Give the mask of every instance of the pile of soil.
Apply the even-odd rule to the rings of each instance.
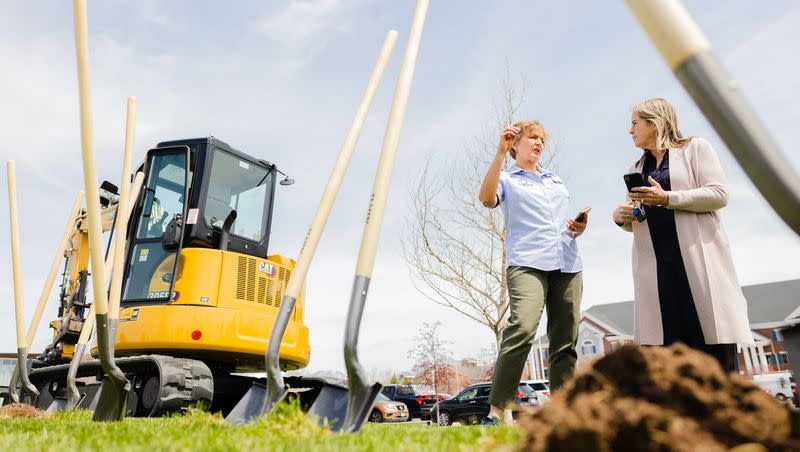
[[[13,403],[11,404],[0,407],[0,419],[19,418],[38,418],[47,416],[46,412],[27,404],[19,403]]]
[[[625,346],[582,369],[542,407],[521,417],[520,422],[527,432],[524,451],[583,450],[605,451],[632,450],[685,451],[692,450],[724,450],[747,443],[759,443],[771,450],[800,450],[800,440],[792,437],[790,409],[774,400],[750,381],[735,374],[726,374],[714,358],[679,344],[669,347],[649,347]]]

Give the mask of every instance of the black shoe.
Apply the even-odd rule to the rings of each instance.
[[[492,415],[487,416],[481,419],[480,424],[482,426],[498,426],[502,424],[500,418],[496,416]]]

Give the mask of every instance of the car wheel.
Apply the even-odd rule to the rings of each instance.
[[[780,402],[784,402],[787,399],[785,395],[781,393],[779,393],[775,396]]]
[[[438,425],[441,426],[446,426],[451,425],[453,420],[452,419],[450,413],[446,411],[440,411],[438,417]]]
[[[383,418],[379,410],[373,410],[370,414],[369,418],[369,422],[379,423],[383,422]]]

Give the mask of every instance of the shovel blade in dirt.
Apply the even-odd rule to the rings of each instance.
[[[308,416],[317,420],[320,424],[329,426],[333,431],[339,431],[346,415],[348,396],[348,389],[326,385],[321,390],[308,411]]]
[[[108,377],[104,379],[97,401],[97,405],[94,411],[93,421],[108,422],[118,421],[124,418],[128,395],[130,391],[130,384],[126,379],[124,383]]]
[[[108,332],[109,330],[108,315],[96,313],[97,338],[101,364],[105,373],[93,417],[93,421],[109,422],[121,420],[124,416],[128,397],[131,389],[131,384],[116,364],[113,355],[113,348],[110,348]]]
[[[67,410],[68,403],[66,399],[54,399],[51,403],[46,410],[46,412],[51,414],[54,413]]]
[[[76,407],[78,409],[83,409],[93,411],[96,409],[99,399],[100,391],[99,384],[94,386],[87,386],[84,395],[78,403]]]
[[[382,385],[376,384],[370,387],[345,389],[333,386],[325,386],[322,390],[309,411],[309,415],[317,418],[321,423],[330,427],[332,431],[346,433],[358,432],[372,409],[374,402],[381,390]]]
[[[277,388],[276,394],[271,394],[266,385],[260,382],[254,382],[251,387],[233,409],[225,418],[226,422],[239,425],[247,423],[257,418],[266,414],[270,414],[277,405],[283,401],[288,393],[288,387]]]

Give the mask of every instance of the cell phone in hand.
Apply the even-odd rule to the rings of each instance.
[[[578,213],[574,219],[574,221],[581,223],[585,222],[588,216],[588,212],[591,210],[591,206],[587,206],[587,207],[583,209]]]
[[[625,183],[629,192],[632,192],[632,188],[638,187],[645,186],[645,184],[641,173],[630,173],[623,176]]]

